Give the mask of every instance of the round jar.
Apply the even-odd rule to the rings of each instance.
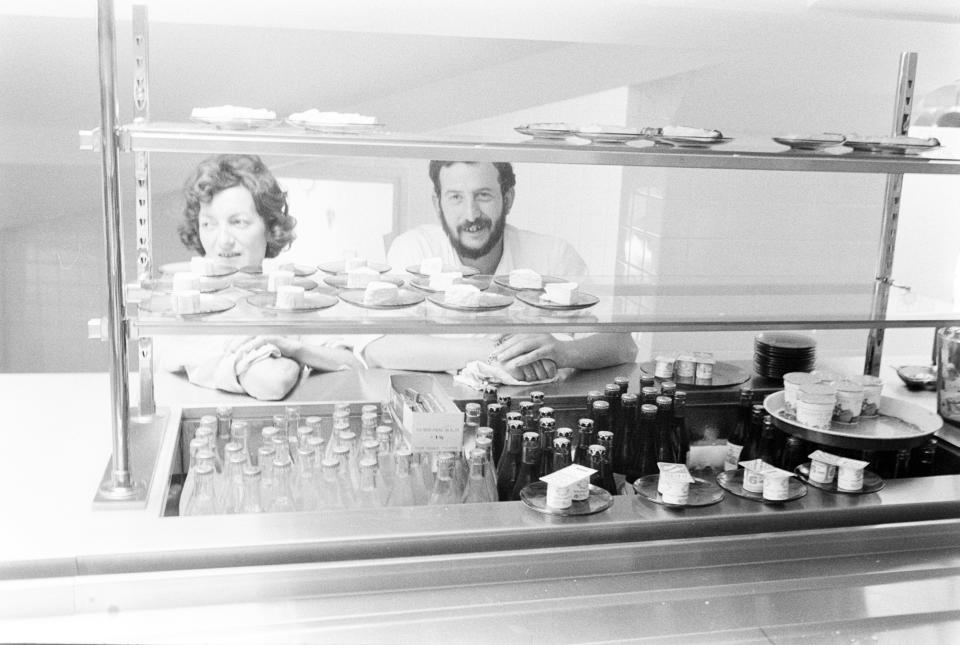
[[[659,354],[655,360],[655,369],[654,373],[655,377],[662,379],[670,379],[673,377],[675,356],[668,354]]]
[[[807,384],[818,383],[817,378],[809,373],[805,372],[790,372],[783,375],[784,389],[784,409],[790,414],[795,415],[799,392],[801,386]]]
[[[675,369],[676,376],[679,378],[694,379],[696,372],[696,360],[694,355],[689,353],[682,353],[676,358]]]
[[[830,429],[836,400],[836,391],[834,387],[823,383],[809,383],[800,386],[797,403],[796,418],[798,422],[811,428],[825,430]]]
[[[560,486],[552,484],[548,484],[546,494],[546,505],[551,508],[564,509],[570,507],[572,503],[574,490],[574,486]]]
[[[864,397],[864,386],[861,384],[851,379],[844,379],[837,384],[836,395],[836,404],[833,416],[833,420],[843,423],[855,423],[859,421]]]

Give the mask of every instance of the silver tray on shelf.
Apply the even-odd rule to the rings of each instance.
[[[200,308],[194,313],[179,313],[173,310],[173,298],[169,295],[155,295],[139,303],[139,308],[144,311],[157,314],[187,318],[195,318],[225,312],[235,307],[235,302],[229,298],[223,296],[204,294],[200,294]]]
[[[654,474],[639,478],[632,484],[637,494],[653,502],[664,506],[677,508],[707,506],[719,503],[724,497],[724,493],[718,484],[694,476],[694,482],[690,484],[689,489],[688,501],[684,504],[677,504],[665,502],[658,491],[659,480],[660,474]]]
[[[219,129],[229,129],[238,130],[257,129],[270,127],[280,122],[278,118],[256,117],[239,117],[235,116],[213,117],[200,117],[190,116],[192,122],[208,125],[212,125]]]
[[[587,293],[578,291],[573,302],[569,304],[563,304],[550,301],[545,299],[543,294],[539,291],[527,290],[522,290],[517,293],[517,299],[531,306],[541,309],[561,311],[572,311],[584,309],[594,306],[600,301],[597,296]]]
[[[539,481],[530,484],[521,490],[521,500],[528,508],[541,513],[562,516],[579,516],[599,513],[611,507],[615,501],[613,497],[608,491],[590,484],[590,493],[587,500],[572,502],[570,507],[561,509],[551,507],[546,504],[546,490],[548,485],[544,482]]]
[[[807,487],[795,477],[790,477],[788,481],[788,489],[787,498],[782,500],[773,500],[763,497],[762,493],[748,491],[743,488],[743,469],[723,471],[717,475],[717,483],[724,489],[739,497],[768,504],[781,504],[799,499],[807,494]]]
[[[846,139],[845,135],[826,133],[821,134],[803,135],[784,135],[771,138],[774,141],[795,150],[806,151],[818,151],[826,148],[839,146],[843,144]]]
[[[863,486],[861,490],[857,491],[840,490],[837,486],[836,479],[828,484],[812,481],[809,478],[809,470],[810,462],[808,461],[798,466],[794,471],[801,481],[808,485],[828,492],[841,494],[856,495],[873,493],[883,489],[885,485],[884,481],[879,475],[869,470],[863,470]]]
[[[730,363],[722,362],[716,362],[714,366],[711,379],[700,379],[684,377],[676,377],[669,379],[657,379],[662,380],[670,380],[678,384],[678,389],[706,389],[727,387],[740,384],[749,380],[751,375],[745,370]],[[642,371],[650,375],[655,374],[655,363],[651,361],[639,363]]]
[[[576,134],[577,126],[572,124],[560,122],[552,123],[535,123],[518,125],[514,129],[518,132],[536,139],[555,140],[563,140]]]
[[[919,446],[942,427],[943,421],[938,415],[910,402],[885,396],[881,396],[880,413],[875,417],[861,417],[857,423],[843,423],[834,421],[829,429],[817,429],[798,422],[795,416],[787,412],[784,407],[784,392],[780,391],[768,395],[764,400],[765,410],[772,418],[776,426],[787,433],[823,446],[857,450],[897,450]]]

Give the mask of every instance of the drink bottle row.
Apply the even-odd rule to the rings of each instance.
[[[295,405],[255,427],[253,420],[233,419],[229,407],[200,419],[189,445],[190,462],[179,501],[180,515],[305,511],[346,508],[482,502],[518,500],[524,487],[545,475],[574,463],[596,470],[590,482],[614,494],[633,491],[630,485],[642,476],[659,474],[658,462],[687,464],[692,435],[686,420],[687,395],[672,382],[644,376],[639,383],[639,392],[630,392],[628,378],[622,377],[586,395],[584,415],[563,427],[542,392],[531,392],[528,399],[514,401],[488,385],[481,402],[465,404],[464,451],[432,453],[412,450],[388,413],[375,404],[362,406],[358,424],[347,404],[336,404],[330,417],[302,416]],[[724,469],[738,468],[738,462],[759,459],[792,472],[817,446],[785,434],[776,428],[751,389],[743,388],[740,395],[736,424],[728,432]],[[934,443],[916,449],[889,453],[840,455],[869,460],[872,469],[883,477],[931,474]]]

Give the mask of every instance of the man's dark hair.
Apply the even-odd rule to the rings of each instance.
[[[506,192],[514,187],[516,183],[516,179],[512,165],[508,162],[493,162],[493,165],[496,169],[498,173],[498,180],[501,190],[501,195],[505,196]],[[429,165],[429,175],[434,187],[435,194],[439,197],[441,190],[439,175],[442,168],[450,166],[456,163],[463,163],[476,164],[482,162],[472,162],[432,160]]]

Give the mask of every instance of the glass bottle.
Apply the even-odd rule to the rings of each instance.
[[[553,448],[552,452],[553,466],[552,471],[560,470],[572,464],[571,441],[566,437],[556,437],[553,442]]]
[[[899,478],[908,477],[910,473],[910,465],[911,451],[908,449],[900,449],[896,453],[893,470],[890,478]]]
[[[211,463],[205,462],[197,466],[196,473],[195,485],[187,502],[183,514],[187,516],[213,515],[219,512],[214,489],[214,479],[215,471]]]
[[[523,488],[529,484],[538,480],[539,476],[540,451],[539,434],[535,432],[525,432],[522,437],[522,442],[521,465],[512,490],[509,499],[514,500],[520,500],[520,494]]]
[[[274,488],[273,495],[267,507],[267,512],[292,512],[297,510],[293,489],[293,461],[286,455],[280,454],[274,457],[273,466]]]
[[[661,381],[660,388],[660,395],[667,396],[672,399],[677,389],[677,384],[673,381],[669,380]]]
[[[246,459],[242,452],[239,444],[235,444],[237,449],[229,453],[227,457],[227,463],[218,495],[218,505],[223,513],[231,514],[241,512],[241,507],[244,489],[243,468],[246,464]]]
[[[618,494],[617,487],[614,477],[612,459],[614,434],[610,431],[602,431],[597,433],[597,441],[604,449],[602,456],[602,462],[603,468],[601,474],[602,487],[607,490],[612,494]]]
[[[610,421],[610,407],[609,402],[602,400],[595,400],[592,405],[591,417],[594,423],[594,431],[598,432],[607,430],[611,430]]]
[[[608,427],[604,429],[611,431],[614,437],[614,452],[607,456],[618,460],[616,455],[620,448],[622,443],[624,431],[623,432],[621,409],[621,394],[619,386],[615,383],[609,383],[604,385],[604,399],[608,404]]]
[[[361,431],[359,437],[361,442],[376,438],[376,430],[379,424],[380,416],[376,411],[369,411],[361,414]]]
[[[307,446],[307,443],[310,437],[313,436],[313,429],[309,426],[305,425],[301,425],[296,429],[297,443],[298,448]]]
[[[537,418],[534,413],[534,409],[535,405],[533,401],[527,400],[529,401],[521,401],[519,405],[519,410],[524,423],[524,432],[536,432],[538,429],[537,422]]]
[[[337,463],[336,476],[341,502],[344,508],[354,508],[357,504],[357,489],[354,485],[351,470],[349,463],[349,447],[343,446],[335,454],[334,458]]]
[[[639,398],[635,393],[623,393],[621,397],[620,408],[622,437],[618,449],[614,454],[613,468],[615,473],[625,473],[629,464],[633,462],[634,456],[639,450],[640,442],[637,430]]]
[[[573,451],[574,432],[572,428],[566,427],[559,427],[556,431],[556,438],[564,438],[569,440],[571,448],[571,455]]]
[[[212,461],[213,455],[209,451],[206,439],[201,437],[194,437],[190,442],[189,449],[190,457],[181,491],[179,502],[178,511],[180,515],[184,514],[187,502],[192,494],[195,484],[196,475],[195,471],[199,463],[198,454],[199,450],[204,450]]]
[[[261,470],[261,504],[265,510],[272,499],[275,487],[275,483],[273,475],[273,465],[275,454],[275,448],[271,445],[266,446],[260,446],[258,449],[258,458],[257,462]]]
[[[242,471],[243,483],[243,492],[242,499],[240,503],[240,513],[258,513],[263,512],[260,495],[261,486],[260,485],[261,469],[255,465],[245,464]]]
[[[519,420],[507,421],[508,431],[507,445],[497,466],[497,483],[498,497],[500,501],[510,500],[514,485],[519,471],[522,458],[522,446],[523,422]]]
[[[644,388],[649,387],[655,387],[656,383],[656,379],[654,375],[645,373],[641,373],[638,384],[638,390],[642,392]]]
[[[494,501],[492,497],[484,475],[485,451],[479,448],[476,448],[470,451],[469,466],[467,479],[461,499],[462,503],[484,503]]]
[[[934,474],[934,467],[938,442],[936,438],[932,438],[919,447],[914,449],[909,460],[911,464],[910,473],[910,477],[915,477],[930,476]]]
[[[535,419],[539,420],[540,416],[540,408],[544,405],[545,397],[545,393],[541,391],[531,391],[529,394],[530,400],[533,404],[533,414]]]
[[[617,493],[615,486],[608,488],[605,485],[606,478],[605,473],[605,455],[606,449],[601,444],[592,444],[587,450],[590,460],[590,468],[594,469],[596,472],[591,475],[590,484],[608,491],[612,496]]]
[[[512,397],[508,395],[498,393],[497,402],[501,405],[504,414],[511,412],[512,401]]]
[[[410,468],[411,486],[413,490],[415,505],[425,505],[428,501],[433,482],[432,475],[428,480],[428,476],[423,470],[429,471],[429,468],[424,468],[423,456],[428,453],[413,453],[410,459]],[[426,486],[429,480],[430,487]]]
[[[739,468],[740,456],[749,435],[753,391],[748,388],[740,388],[736,423],[727,440],[727,446],[724,464],[724,470],[731,470]]]
[[[334,456],[340,463],[338,472],[347,480],[341,484],[348,486],[351,492],[358,490],[359,484],[359,468],[354,472],[353,464],[355,463],[352,448],[352,441],[351,444],[344,443],[337,447],[334,452]]]
[[[589,390],[586,395],[586,404],[587,416],[590,416],[592,419],[593,402],[599,400],[603,400],[603,392],[598,390]]]
[[[751,407],[751,417],[747,437],[740,455],[740,461],[751,461],[759,458],[760,443],[760,439],[765,412],[763,406],[759,404],[753,404]]]
[[[336,457],[325,458],[321,461],[320,479],[320,483],[318,491],[318,505],[320,509],[342,508],[346,508],[347,506],[343,497],[340,482],[338,475],[339,467],[339,461]]]
[[[686,392],[677,390],[674,395],[673,408],[673,425],[672,432],[676,453],[677,463],[686,465],[688,459],[690,448],[690,439],[689,430],[686,424],[686,400],[687,396]]]
[[[658,387],[650,385],[652,386],[643,386],[641,389],[641,405],[648,404],[656,405],[656,398],[659,394]]]
[[[628,482],[633,483],[637,478],[660,473],[657,463],[657,450],[658,428],[657,420],[658,408],[655,404],[643,404],[640,408],[640,413],[638,425],[641,443],[641,453],[636,462],[636,469],[628,475]]]
[[[392,486],[396,466],[393,430],[391,426],[383,425],[379,425],[376,430],[376,438],[378,441],[378,450],[377,455],[378,469],[387,487]]]
[[[279,433],[278,429],[274,426],[262,426],[260,433],[260,447],[269,446],[275,449],[274,439]],[[263,463],[257,462],[262,467],[263,467]]]
[[[613,382],[619,387],[621,395],[626,394],[629,390],[629,378],[625,376],[618,376],[614,378]]]
[[[387,499],[386,506],[412,506],[416,504],[410,470],[410,461],[412,454],[408,449],[400,449],[395,454],[395,464],[393,481]]]
[[[497,404],[497,400],[498,390],[496,386],[491,384],[486,384],[483,389],[481,403],[481,417],[479,422],[481,426],[492,426],[489,419],[489,406],[492,404]]]
[[[217,435],[220,442],[225,443],[231,439],[231,429],[233,413],[232,407],[228,406],[218,406],[216,410],[217,426]]]
[[[657,398],[657,405],[658,409],[657,418],[657,462],[677,463],[677,457],[674,445],[672,439],[672,414],[673,400],[670,396],[660,395]]]
[[[550,417],[542,417],[539,421],[540,453],[540,457],[539,476],[543,476],[553,472],[553,442],[556,436],[556,422],[554,418]]]
[[[476,444],[477,448],[483,450],[484,454],[484,478],[489,491],[490,501],[498,501],[498,497],[496,471],[493,465],[495,463],[492,458],[492,437],[479,437]]]
[[[461,497],[457,492],[455,483],[453,480],[453,453],[439,453],[437,463],[437,472],[434,481],[434,485],[428,500],[428,505],[445,505],[456,504],[460,502]]]
[[[357,506],[363,508],[377,508],[383,506],[383,500],[379,478],[377,476],[377,463],[376,459],[367,457],[360,460],[360,486],[357,497]]]
[[[499,459],[506,443],[506,426],[503,406],[498,403],[491,403],[486,407],[487,425],[493,429],[493,463],[499,463]]]
[[[546,405],[542,405],[538,411],[538,421],[545,418],[555,418],[555,412],[554,408]]]
[[[199,437],[206,441],[208,449],[213,453],[214,458],[215,472],[220,473],[223,471],[223,462],[222,457],[218,449],[218,443],[216,437],[216,432],[215,425],[201,425],[196,429],[195,437]],[[215,420],[215,417],[208,415],[209,416]]]
[[[317,479],[319,475],[315,459],[315,451],[308,446],[302,446],[297,448],[298,457],[296,463],[296,476],[294,480],[294,502],[298,510],[307,511],[314,511],[320,509],[319,486]]]
[[[774,465],[779,464],[779,457],[777,447],[777,431],[773,423],[771,416],[765,414],[762,419],[761,434],[758,446],[758,452],[757,457],[766,463]]]
[[[798,437],[792,436],[787,438],[778,467],[783,469],[792,472],[800,465],[807,461],[807,455],[811,452],[807,443]]]
[[[589,418],[581,418],[578,422],[579,435],[575,455],[575,462],[586,467],[590,467],[589,446],[596,443],[595,428],[593,419]]]

